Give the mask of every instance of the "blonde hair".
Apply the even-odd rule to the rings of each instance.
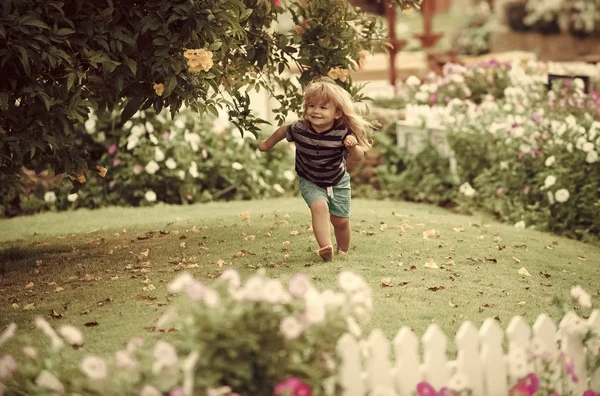
[[[345,89],[335,83],[335,81],[327,77],[321,77],[314,80],[307,86],[304,98],[304,114],[306,114],[307,107],[309,102],[324,103],[331,103],[335,106],[336,110],[342,113],[340,120],[354,135],[358,139],[358,144],[365,148],[372,148],[372,141],[369,136],[370,133],[373,129],[373,125],[359,114],[356,110],[353,99]]]

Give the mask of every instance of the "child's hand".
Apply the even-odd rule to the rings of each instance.
[[[262,140],[259,144],[259,146],[258,147],[261,152],[265,152],[269,150],[269,146],[268,148],[266,140]]]
[[[355,136],[351,135],[349,135],[344,139],[343,143],[345,146],[350,148],[355,146],[359,143],[358,142]]]

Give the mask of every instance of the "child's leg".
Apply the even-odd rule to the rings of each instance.
[[[331,244],[331,240],[329,224],[328,217],[329,211],[327,201],[322,199],[318,199],[311,204],[310,207],[312,218],[312,225],[314,234],[317,241],[320,247],[324,247]]]
[[[350,222],[348,217],[340,217],[332,214],[330,215],[331,223],[333,224],[335,237],[336,238],[337,248],[343,252],[347,252],[349,248],[351,235]]]

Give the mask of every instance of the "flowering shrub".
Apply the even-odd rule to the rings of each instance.
[[[88,355],[80,356],[85,348],[70,352],[66,346],[81,347],[84,342],[82,334],[75,328],[66,325],[56,330],[43,318],[36,318],[36,327],[48,337],[51,346],[44,350],[25,345],[22,356],[0,355],[0,393],[9,394],[111,394],[151,396],[158,395],[283,395],[321,395],[335,390],[336,358],[335,349],[338,338],[346,332],[360,333],[359,323],[368,319],[372,306],[371,293],[363,279],[349,272],[340,272],[338,281],[341,291],[317,291],[305,274],[297,274],[292,277],[287,288],[277,279],[270,279],[259,273],[242,282],[235,270],[226,270],[211,288],[185,273],[168,285],[170,292],[184,294],[177,308],[170,308],[156,323],[157,329],[175,325],[178,329],[173,341],[160,340],[149,349],[140,337],[133,338],[110,358]],[[0,337],[0,346],[14,336],[16,325],[11,324]]]
[[[159,202],[174,204],[190,203],[215,199],[246,199],[266,197],[274,197],[296,192],[296,177],[293,168],[293,155],[286,146],[265,154],[258,152],[256,141],[250,137],[242,137],[232,131],[229,123],[209,117],[200,117],[188,109],[179,113],[172,121],[165,112],[156,115],[153,111],[139,112],[119,128],[119,114],[92,115],[78,133],[83,136],[81,144],[88,148],[96,163],[102,164],[106,173],[103,178],[96,172],[80,173],[81,180],[86,182],[86,187],[76,192],[70,193],[73,187],[72,182],[59,177],[51,181],[33,184],[21,194],[19,202],[11,205],[7,191],[0,192],[0,205],[4,205],[5,215],[26,214],[48,209],[59,210],[84,207],[95,208],[110,205],[130,206],[149,205]]]
[[[488,2],[482,2],[477,5],[473,11],[469,13],[469,20],[466,26],[458,31],[458,33],[453,40],[453,48],[458,54],[475,55],[479,55],[489,53],[489,48],[490,24],[492,14]]]
[[[527,13],[524,19],[525,25],[529,26],[534,30],[544,33],[550,33],[569,32],[577,35],[588,36],[600,32],[600,3],[596,0],[580,0],[576,1],[570,0],[529,0],[527,3]]]

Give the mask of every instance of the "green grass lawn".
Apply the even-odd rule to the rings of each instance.
[[[599,302],[600,248],[533,230],[518,230],[511,226],[455,214],[433,206],[387,201],[353,200],[353,239],[350,254],[325,264],[312,251],[317,247],[309,228],[310,214],[300,198],[144,208],[116,208],[45,214],[28,217],[0,220],[0,329],[14,320],[21,331],[39,339],[32,320],[37,315],[46,316],[54,326],[68,323],[85,329],[86,339],[85,352],[103,354],[115,351],[133,335],[141,335],[148,339],[164,336],[151,327],[175,298],[167,292],[166,285],[184,269],[208,283],[231,265],[246,277],[261,267],[269,275],[286,281],[296,272],[306,272],[320,289],[335,287],[336,277],[340,270],[350,270],[363,276],[373,289],[374,308],[371,326],[382,328],[390,338],[403,326],[411,326],[420,337],[430,323],[437,322],[451,338],[463,321],[470,320],[478,327],[486,317],[495,317],[504,329],[513,315],[522,315],[531,325],[539,313],[545,312],[556,318],[557,310],[551,303],[553,295],[567,297],[572,286],[579,284],[594,295],[594,303]],[[435,230],[438,236],[423,238],[427,230]],[[520,276],[518,270],[524,266],[531,276]],[[239,214],[247,211],[251,219],[245,222]],[[424,266],[431,260],[440,268],[432,269]]]

